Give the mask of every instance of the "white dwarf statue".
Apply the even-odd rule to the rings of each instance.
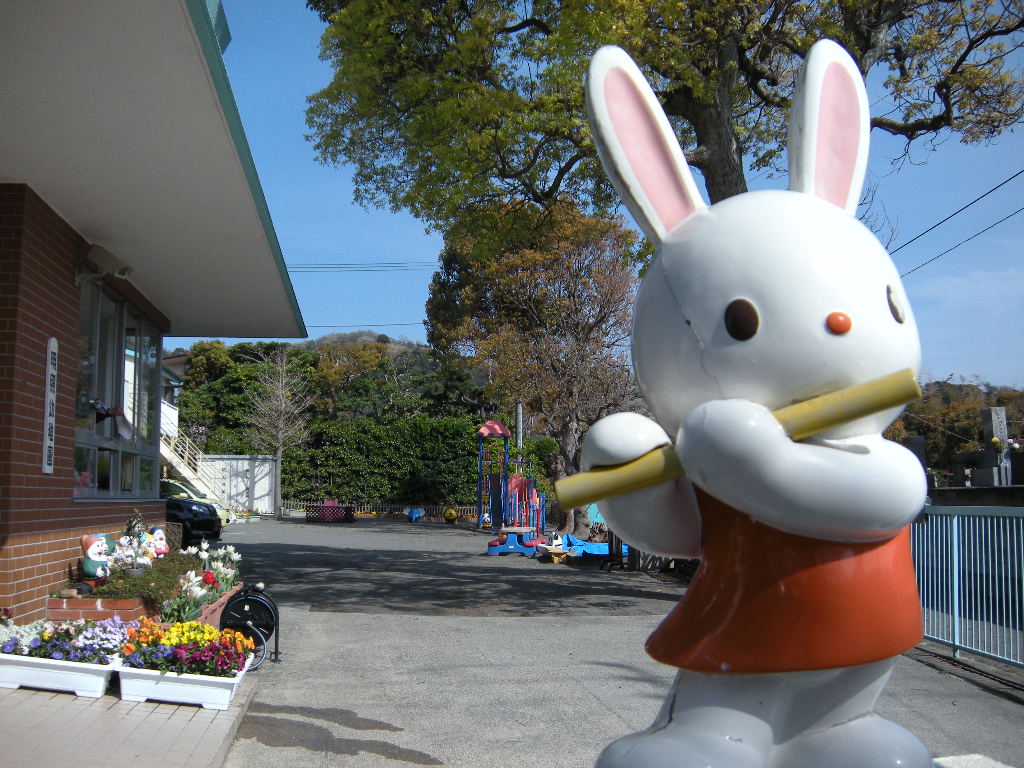
[[[912,733],[872,713],[897,656],[920,641],[921,617],[908,541],[908,524],[923,507],[926,485],[922,468],[912,453],[880,436],[902,409],[893,407],[797,442],[789,438],[770,411],[903,369],[920,370],[917,328],[897,272],[883,246],[854,218],[867,161],[869,118],[864,82],[847,52],[825,39],[810,49],[794,98],[789,135],[790,189],[751,192],[705,206],[662,108],[633,61],[620,48],[603,48],[593,58],[587,82],[588,114],[604,167],[636,220],[658,249],[637,295],[632,342],[634,369],[655,420],[626,412],[599,420],[583,443],[583,468],[619,465],[673,442],[688,476],[601,502],[603,517],[622,538],[646,551],[674,557],[701,557],[702,564],[685,596],[647,642],[651,656],[680,670],[656,722],[646,731],[617,740],[603,751],[598,766],[747,766],[796,768],[800,766],[931,766],[930,753]]]
[[[150,528],[149,533],[151,540],[154,557],[159,559],[163,557],[171,551],[166,536],[163,526],[155,526]]]

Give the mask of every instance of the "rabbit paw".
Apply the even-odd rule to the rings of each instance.
[[[606,417],[595,423],[586,433],[582,448],[580,461],[582,470],[586,471],[595,467],[618,465],[634,460],[659,447],[670,444],[671,439],[662,427],[652,420],[639,414],[627,412],[622,412]]]
[[[699,520],[696,499],[690,484],[685,479],[667,483],[604,500],[598,506],[608,525],[626,542],[649,553],[672,557],[693,557],[699,550]],[[620,413],[598,420],[586,434],[581,453],[581,468],[585,471],[595,467],[612,466],[629,462],[671,442],[663,427],[647,417],[633,413]]]
[[[925,491],[924,476],[919,464],[911,452],[874,434],[831,440],[792,441],[767,408],[746,400],[720,400],[703,403],[686,416],[676,446],[688,475],[698,486],[725,503],[769,525],[795,534],[837,541],[875,541],[890,538],[922,509]]]

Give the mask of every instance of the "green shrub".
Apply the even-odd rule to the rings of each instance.
[[[97,597],[116,599],[141,598],[149,611],[159,611],[164,603],[176,594],[181,574],[201,568],[201,561],[196,556],[182,553],[168,553],[164,558],[158,559],[139,576],[134,576],[123,570],[114,569],[106,582],[98,587],[93,594]]]

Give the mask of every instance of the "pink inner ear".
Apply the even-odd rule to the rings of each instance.
[[[617,68],[607,72],[604,88],[610,116],[615,133],[621,144],[629,166],[665,231],[670,231],[681,221],[694,212],[695,208],[682,181],[676,172],[673,158],[643,97],[627,74]]]
[[[848,72],[841,64],[833,62],[828,67],[822,80],[816,149],[818,154],[815,165],[815,195],[845,209],[853,179],[860,137],[860,107],[856,88]]]

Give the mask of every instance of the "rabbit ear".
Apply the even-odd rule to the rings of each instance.
[[[815,195],[844,209],[852,215],[856,212],[867,164],[870,115],[864,81],[850,55],[834,41],[823,39],[816,43],[809,52],[793,100],[788,141],[790,189]]]
[[[609,46],[600,49],[592,59],[586,83],[587,113],[599,155],[613,184],[647,237],[658,245],[674,227],[695,211],[705,207],[680,147],[666,116],[653,92],[636,65],[621,48]]]

